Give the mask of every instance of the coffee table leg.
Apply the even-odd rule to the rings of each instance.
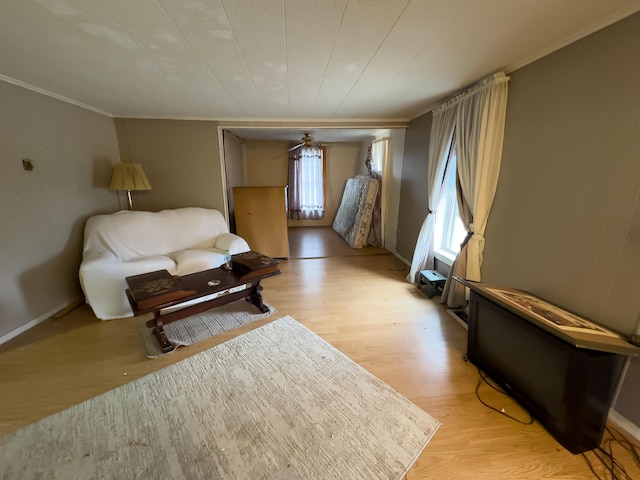
[[[254,305],[263,313],[269,312],[269,308],[263,304],[263,299],[261,293],[263,286],[262,287],[259,282],[254,286],[252,286],[250,290],[250,295],[245,299],[250,302]]]
[[[153,333],[158,340],[163,353],[167,353],[173,351],[174,347],[168,340],[165,333],[160,313],[155,311],[155,316],[154,321],[155,325],[153,329]]]

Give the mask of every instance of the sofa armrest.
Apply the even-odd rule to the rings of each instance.
[[[230,233],[221,233],[216,239],[214,247],[219,250],[224,251],[228,250],[231,255],[246,252],[251,250],[249,246],[246,241],[242,238],[234,234]]]
[[[166,269],[173,274],[176,267],[175,262],[167,256],[155,256],[143,257],[127,262],[120,261],[113,255],[101,255],[91,256],[87,255],[82,261],[79,272],[79,278],[86,301],[92,308],[96,317],[103,320],[126,317],[133,315],[125,293],[127,286],[125,277],[153,271]]]

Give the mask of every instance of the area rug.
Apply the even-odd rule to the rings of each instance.
[[[351,479],[356,480],[401,479],[439,427],[439,422],[292,318],[286,316],[163,369],[40,421],[0,439],[0,462],[3,478],[30,479],[124,479]]]
[[[274,313],[276,309],[266,303],[263,304],[270,310],[265,313],[260,312],[254,305],[242,299],[187,318],[170,323],[164,327],[167,338],[175,348],[169,352],[163,353],[158,341],[153,334],[153,330],[145,325],[146,320],[140,323],[140,329],[147,357],[154,358],[170,353],[180,346],[190,345],[254,321],[265,318]]]

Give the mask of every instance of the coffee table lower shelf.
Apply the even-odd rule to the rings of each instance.
[[[244,298],[251,303],[263,313],[267,313],[269,309],[264,305],[262,294],[263,287],[260,283],[263,279],[280,274],[280,269],[269,269],[269,271],[244,273],[232,271],[231,272],[218,268],[179,277],[183,289],[193,293],[180,299],[156,304],[148,305],[144,308],[139,308],[131,292],[132,285],[128,276],[126,280],[128,287],[126,294],[135,317],[153,312],[153,318],[146,322],[146,326],[153,329],[153,334],[157,338],[163,352],[168,353],[176,348],[167,340],[164,326],[170,323]],[[199,299],[214,294],[221,294],[214,298],[180,308],[162,315],[163,310],[172,307],[177,307],[193,300]],[[149,272],[150,276],[158,272]]]

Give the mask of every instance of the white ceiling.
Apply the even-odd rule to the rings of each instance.
[[[413,119],[443,98],[496,70],[510,71],[640,9],[639,0],[0,0],[0,78],[117,117],[192,118],[227,120],[389,121]]]

